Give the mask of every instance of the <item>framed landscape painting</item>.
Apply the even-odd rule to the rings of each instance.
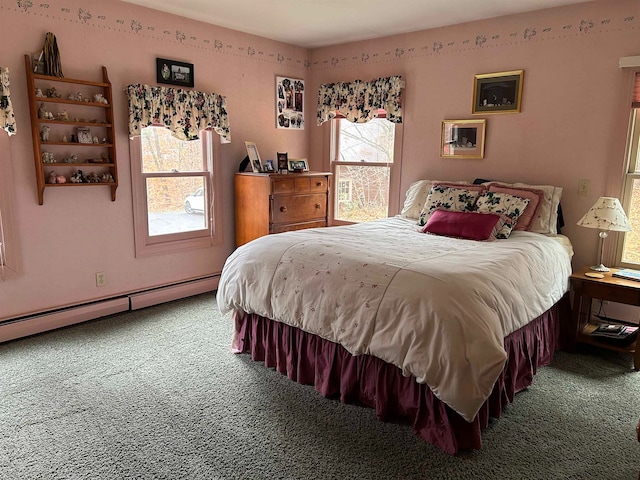
[[[445,120],[442,122],[441,143],[441,149],[440,156],[444,158],[484,158],[484,151],[486,119],[480,119],[478,120]]]

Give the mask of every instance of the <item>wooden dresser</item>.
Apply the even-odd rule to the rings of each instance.
[[[240,246],[256,238],[269,234],[318,227],[328,226],[329,197],[329,185],[331,173],[323,172],[311,172],[278,174],[244,172],[235,174],[234,184],[235,190],[235,218],[236,246]]]

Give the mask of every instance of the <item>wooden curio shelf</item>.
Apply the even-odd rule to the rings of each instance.
[[[38,202],[43,205],[45,188],[53,187],[109,186],[111,193],[111,200],[115,201],[118,182],[112,91],[112,86],[109,80],[106,67],[102,66],[102,82],[51,76],[34,73],[30,56],[25,54],[25,65],[27,76],[27,85],[31,122]],[[74,183],[70,181],[70,173],[77,167],[91,168],[96,169],[98,174],[110,174],[113,182]],[[103,139],[101,144],[94,139],[94,143],[83,143],[76,141],[63,141],[64,132],[75,127],[87,128],[97,130],[89,133]],[[61,118],[40,118],[39,112],[40,105],[51,105],[54,109],[56,104],[63,108],[67,106],[75,112]],[[50,154],[59,159],[76,151],[77,147],[92,147],[96,150],[78,149],[77,154],[78,160],[73,162],[54,161],[43,162],[43,154]],[[38,88],[43,92],[52,87],[53,82],[61,85],[61,90],[67,91],[67,95],[55,96],[41,96],[35,94]],[[61,176],[65,177],[66,183],[47,183],[47,179],[54,167],[62,170]],[[100,162],[90,162],[91,157],[82,159],[82,155],[95,155],[94,151],[99,151],[106,161]],[[83,90],[86,97],[92,101],[63,97],[74,96],[77,89]],[[50,140],[44,141],[40,131],[45,124],[50,129]],[[106,103],[93,100],[96,93],[102,93]]]

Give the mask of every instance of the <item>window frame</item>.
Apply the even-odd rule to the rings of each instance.
[[[626,165],[622,188],[621,203],[625,212],[629,212],[632,198],[634,180],[640,180],[640,160],[638,156],[640,153],[640,108],[631,108],[628,133],[627,149],[625,153]],[[625,236],[625,232],[619,232],[615,250],[615,265],[625,268],[629,268],[636,269],[640,268],[640,263],[623,262]]]
[[[19,252],[18,254],[19,246],[17,241],[13,211],[13,200],[14,196],[13,183],[13,177],[11,157],[11,152],[8,135],[3,129],[0,134],[0,169],[4,172],[0,179],[0,282],[20,275]]]
[[[200,132],[204,158],[203,166],[206,170],[200,171],[176,172],[159,172],[143,173],[142,168],[142,148],[141,135],[130,139],[132,190],[134,226],[134,237],[136,257],[143,257],[183,251],[220,245],[222,241],[218,226],[220,222],[221,215],[220,202],[216,202],[216,194],[219,190],[220,166],[216,159],[220,158],[219,142],[215,141],[212,129],[207,129]],[[203,229],[162,235],[149,236],[148,225],[147,194],[147,178],[167,178],[198,177],[203,176],[206,200],[208,207],[205,213],[207,227]],[[152,125],[144,128],[167,128],[163,125]]]
[[[335,211],[338,200],[338,183],[337,166],[358,166],[389,167],[389,189],[388,208],[387,213],[388,217],[392,217],[400,213],[400,182],[401,176],[402,154],[403,123],[395,123],[394,142],[394,163],[367,162],[350,162],[338,161],[340,149],[340,129],[339,120],[347,118],[337,112],[336,116],[328,122],[330,126],[329,143],[328,150],[330,153],[329,163],[331,172],[334,179],[332,183],[332,192],[333,200],[330,207],[330,217],[332,225],[348,225],[356,223],[335,218]],[[387,119],[386,112],[380,108],[378,116],[373,119]]]

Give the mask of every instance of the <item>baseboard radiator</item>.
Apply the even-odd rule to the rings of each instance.
[[[147,290],[135,292],[84,304],[43,312],[27,316],[6,320],[0,323],[0,343],[103,317],[114,314],[143,308],[199,294],[217,290],[219,279],[219,274],[214,276],[206,277]]]

